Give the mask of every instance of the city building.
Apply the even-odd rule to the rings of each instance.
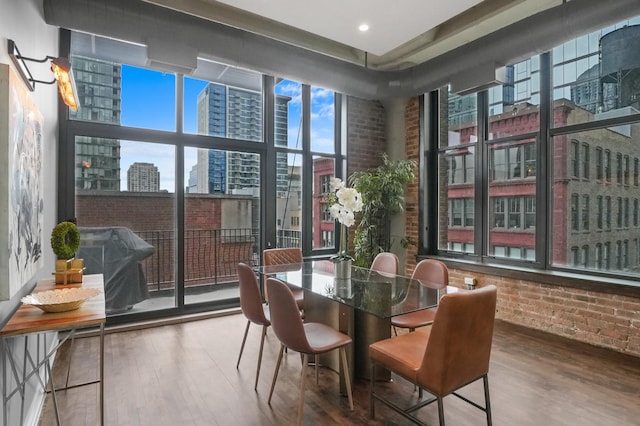
[[[78,91],[79,105],[78,111],[70,111],[70,119],[86,121],[94,121],[111,124],[120,124],[121,104],[121,65],[116,63],[78,55],[74,55],[71,59]],[[75,140],[76,145],[75,154],[75,188],[80,189],[106,191],[121,191],[120,168],[120,143],[119,139],[79,136]]]
[[[136,162],[131,165],[127,171],[127,190],[130,192],[156,192],[160,191],[160,173],[156,165],[149,163]]]
[[[231,87],[223,84],[209,83],[198,97],[198,133],[214,136],[253,141],[262,141],[262,94],[258,91],[254,91],[243,88]],[[239,194],[254,191],[259,188],[260,178],[259,156],[255,155],[201,148],[198,152],[198,193],[227,194]]]

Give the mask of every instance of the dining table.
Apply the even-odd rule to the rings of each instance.
[[[343,276],[337,263],[331,260],[308,260],[301,263],[255,267],[256,272],[264,278],[274,277],[294,287],[302,288],[304,292],[304,322],[320,322],[331,326],[351,337],[354,344],[348,349],[348,361],[351,376],[356,378],[370,379],[370,363],[368,355],[368,347],[373,342],[391,337],[391,317],[437,306],[440,297],[448,291],[456,291],[452,286],[440,291],[437,284],[415,279],[410,277],[379,272],[364,267],[350,266],[350,274]],[[321,364],[341,373],[337,354],[329,353],[321,357]],[[387,371],[378,371],[375,380],[389,380],[391,374]]]

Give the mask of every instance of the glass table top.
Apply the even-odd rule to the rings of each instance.
[[[436,289],[436,284],[417,280],[403,276],[380,273],[369,269],[352,266],[350,279],[339,278],[336,273],[338,268],[331,260],[321,260],[292,264],[256,267],[255,269],[259,274],[270,277],[275,277],[288,284],[349,306],[353,308],[382,318],[386,318],[427,308],[436,306],[440,298],[448,289]]]

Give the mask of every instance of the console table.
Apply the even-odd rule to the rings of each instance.
[[[100,289],[100,294],[87,300],[79,309],[66,312],[54,313],[45,312],[31,305],[21,305],[0,332],[3,380],[3,426],[8,426],[8,403],[18,392],[22,399],[20,409],[20,422],[23,423],[25,389],[28,379],[35,375],[45,391],[49,380],[58,425],[61,425],[55,391],[99,383],[99,424],[104,425],[104,327],[106,319],[103,276],[99,274],[84,276],[83,283],[63,285],[56,285],[53,278],[41,280],[34,289],[34,293],[54,289],[78,287],[91,287]],[[100,341],[99,378],[94,381],[68,386],[68,373],[66,387],[55,389],[51,373],[51,361],[59,347],[71,337],[72,341],[76,330],[89,327],[99,327],[99,337]],[[16,361],[8,343],[8,339],[15,339],[24,338],[24,348],[22,365]],[[30,354],[28,339],[29,334],[37,334],[39,348],[41,336],[44,336],[42,360],[39,354]],[[52,348],[47,347],[45,333],[69,331],[64,337],[59,337],[58,343]],[[11,373],[16,383],[15,388],[9,389],[7,381]],[[41,379],[39,372],[45,366],[45,381]],[[10,373],[7,370],[7,359],[10,365]]]

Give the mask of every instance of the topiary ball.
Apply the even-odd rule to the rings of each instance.
[[[54,228],[51,235],[51,246],[55,255],[60,259],[70,259],[79,248],[80,240],[80,234],[76,225],[71,222],[62,222],[57,225]]]

